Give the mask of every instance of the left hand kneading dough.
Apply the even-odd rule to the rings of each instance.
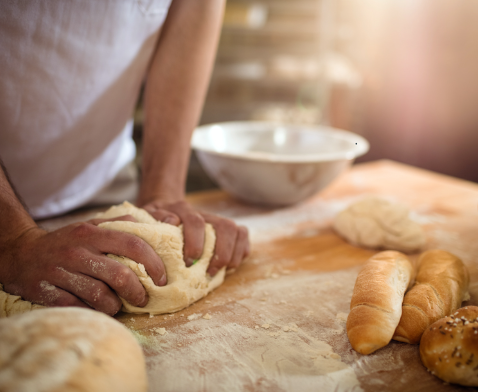
[[[133,306],[121,298],[123,305],[123,311],[131,313],[143,313],[158,314],[176,312],[188,306],[198,300],[223,283],[225,275],[225,266],[212,278],[206,271],[213,254],[216,239],[214,230],[210,224],[206,224],[205,239],[203,254],[193,266],[186,267],[183,256],[183,239],[182,226],[178,227],[157,221],[143,209],[138,208],[125,201],[122,205],[112,207],[104,213],[97,216],[97,218],[107,219],[130,214],[139,222],[121,221],[107,222],[101,223],[99,227],[125,232],[138,236],[150,245],[161,258],[165,266],[168,280],[167,285],[162,287],[156,286],[145,270],[143,265],[125,257],[108,254],[109,257],[127,266],[133,270],[145,288],[149,296],[149,303],[143,308]]]
[[[138,277],[149,295],[149,303],[143,308],[132,306],[122,298],[123,306],[122,310],[131,313],[143,313],[158,314],[176,312],[197,301],[222,284],[225,276],[225,266],[212,278],[206,271],[214,251],[216,237],[214,229],[210,224],[206,224],[204,249],[201,257],[192,267],[186,267],[183,256],[183,239],[182,226],[178,227],[157,221],[143,209],[138,208],[127,202],[120,205],[112,207],[104,213],[97,215],[98,218],[107,219],[125,215],[132,215],[138,222],[121,221],[107,222],[102,223],[98,227],[130,233],[141,238],[150,245],[161,258],[165,266],[168,280],[167,285],[162,287],[156,286],[145,270],[144,266],[128,258],[110,254],[108,256],[132,269]],[[30,311],[42,307],[23,300],[18,296],[11,295],[2,291],[2,287],[0,284],[0,318]]]

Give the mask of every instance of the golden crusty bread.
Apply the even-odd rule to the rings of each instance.
[[[0,320],[0,392],[35,391],[62,392],[146,392],[148,388],[145,361],[142,349],[131,332],[123,325],[109,316],[89,309],[62,307],[32,311]]]
[[[385,251],[377,254],[368,260],[357,277],[350,305],[351,310],[347,319],[347,334],[353,349],[362,354],[369,354],[386,345],[390,342],[401,316],[403,296],[412,279],[413,267],[409,260],[404,254],[394,251]]]
[[[428,370],[433,374],[446,382],[459,384],[467,386],[478,386],[478,307],[474,306],[468,306],[460,309],[451,316],[443,318],[433,324],[424,332],[420,342],[420,355],[423,363]]]
[[[401,319],[393,337],[394,340],[414,344],[418,344],[423,333],[429,325],[453,312],[460,307],[462,302],[468,294],[469,276],[467,269],[461,260],[451,253],[441,250],[430,250],[423,253],[418,260],[418,271],[414,285],[404,298]]]

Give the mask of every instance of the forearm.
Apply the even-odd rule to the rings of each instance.
[[[172,4],[159,41],[147,78],[144,100],[145,106],[145,118],[143,144],[142,182],[138,201],[139,205],[158,199],[171,202],[183,199],[189,156],[191,134],[198,122],[206,93],[213,65],[223,14],[224,0],[195,1],[191,0],[175,0]]]
[[[8,250],[11,244],[29,230],[38,227],[25,209],[15,193],[8,179],[0,160],[0,246],[0,283],[7,267],[2,261],[6,259],[4,255]]]
[[[0,244],[13,240],[24,233],[27,230],[33,227],[37,227],[34,221],[25,209],[15,193],[8,179],[0,160],[0,163],[0,235]]]

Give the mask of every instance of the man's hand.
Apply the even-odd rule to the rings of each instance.
[[[161,286],[166,284],[165,268],[160,258],[148,244],[141,239],[131,234],[100,228],[95,225],[107,220],[96,219],[91,221],[73,224],[49,233],[37,227],[31,228],[14,240],[2,245],[2,281],[5,291],[15,295],[20,295],[24,299],[47,306],[69,306],[90,307],[110,315],[117,313],[122,305],[118,295],[137,307],[145,306],[149,300],[141,283],[131,269],[107,257],[108,253],[127,257],[144,265],[155,284]],[[125,220],[136,221],[131,216],[124,216],[113,220]]]
[[[243,226],[237,226],[233,221],[210,214],[196,212],[189,204],[184,201],[169,204],[157,201],[145,204],[142,208],[146,209],[155,219],[175,225],[183,223],[184,239],[184,258],[187,266],[192,265],[194,261],[200,258],[203,252],[205,236],[205,223],[210,223],[214,228],[216,232],[216,244],[214,254],[207,272],[213,277],[222,267],[226,266],[230,269],[237,268],[245,257],[247,257],[250,249],[247,228]]]
[[[221,267],[236,268],[249,251],[247,228],[236,226],[234,222],[215,216],[196,212],[183,200],[189,159],[191,135],[199,120],[214,62],[215,54],[220,34],[225,0],[182,1],[173,0],[147,74],[144,96],[145,117],[143,135],[142,181],[137,205],[146,209],[158,220],[176,225],[183,223],[185,243],[184,251],[185,261],[188,266],[202,255],[205,231],[205,223],[211,223],[216,231],[216,248],[208,272],[214,276]]]

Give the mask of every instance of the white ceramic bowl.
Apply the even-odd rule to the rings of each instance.
[[[293,204],[303,200],[323,189],[342,172],[350,166],[355,158],[366,153],[369,148],[368,142],[362,137],[353,133],[324,126],[315,126],[246,121],[218,123],[198,127],[193,134],[192,143],[200,162],[207,173],[222,189],[243,200],[261,205],[280,206]]]

